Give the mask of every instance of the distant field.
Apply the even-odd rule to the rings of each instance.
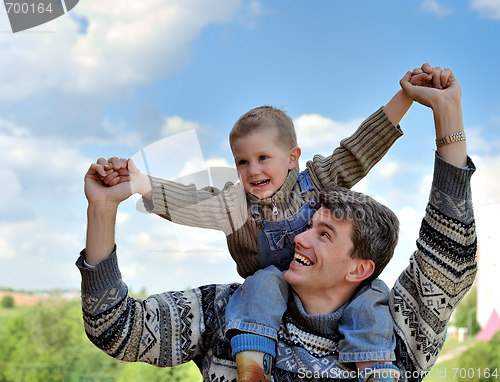
[[[19,305],[34,305],[43,299],[41,297],[31,294],[15,292],[5,291],[0,291],[0,300],[5,296],[9,295],[13,297],[14,299],[14,303],[16,306]]]

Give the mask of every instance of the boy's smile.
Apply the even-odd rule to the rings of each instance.
[[[297,164],[300,151],[297,146],[287,151],[276,143],[276,133],[271,126],[269,129],[256,131],[246,136],[235,139],[232,145],[232,149],[234,158],[239,177],[246,191],[260,199],[268,198],[278,191],[283,184],[288,174],[288,171],[294,168]]]

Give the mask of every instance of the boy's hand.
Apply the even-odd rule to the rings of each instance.
[[[399,83],[409,97],[425,106],[432,108],[436,112],[438,107],[449,105],[456,107],[460,106],[461,92],[461,88],[453,74],[449,68],[443,69],[436,67],[433,70],[432,86],[426,85],[416,85],[412,83],[413,72],[408,72]],[[438,78],[438,83],[433,79],[436,77]]]
[[[106,185],[111,187],[125,182],[129,182],[132,193],[138,193],[150,199],[151,199],[151,185],[148,175],[142,174],[131,159],[112,157],[107,160],[103,158],[100,158],[97,163],[105,170],[105,175],[100,175],[102,182]]]
[[[103,158],[99,158],[96,163],[102,166],[105,171],[105,175],[101,175],[101,180],[105,185],[109,186],[113,186],[123,182],[129,181],[129,172],[127,166],[127,160],[123,158],[112,157],[107,160]]]
[[[446,88],[451,84],[449,79],[451,71],[448,69],[442,69],[439,67],[432,67],[429,63],[425,63],[420,67],[414,69],[411,73],[410,83],[415,86],[432,87],[438,89],[442,89]]]

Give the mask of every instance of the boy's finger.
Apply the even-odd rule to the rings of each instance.
[[[437,89],[442,89],[441,82],[441,76],[442,70],[440,67],[436,67],[434,68],[433,81],[433,87]]]
[[[441,86],[444,87],[448,87],[450,83],[450,79],[451,71],[449,68],[446,68],[442,70],[441,75],[440,82],[441,80]]]
[[[432,66],[428,63],[424,63],[421,68],[423,72],[430,74],[434,71],[433,70]]]
[[[120,164],[120,159],[117,157],[112,157],[108,159],[108,161],[112,166],[115,169],[117,169],[121,167]]]
[[[426,86],[431,87],[432,85],[432,77],[430,74],[424,73],[420,73],[422,74],[412,75],[410,82],[412,85],[421,86]]]
[[[106,185],[111,186],[117,183],[118,183],[119,179],[114,184],[113,181],[114,179],[119,178],[119,174],[115,171],[112,172],[112,173],[104,177],[102,181],[106,184]]]

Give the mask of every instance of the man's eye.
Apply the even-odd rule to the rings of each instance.
[[[312,224],[311,223],[307,223],[306,227],[305,225],[306,228],[304,229],[309,230],[312,228]]]
[[[325,232],[322,232],[321,235],[323,237],[329,240],[330,240],[330,236],[329,233]]]

